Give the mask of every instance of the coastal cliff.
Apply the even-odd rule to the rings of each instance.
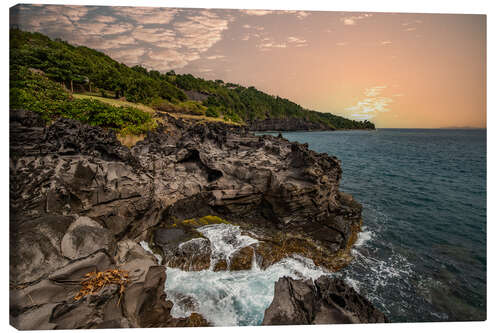
[[[349,250],[355,241],[361,226],[361,205],[338,189],[342,171],[338,158],[310,151],[306,144],[292,143],[277,137],[252,135],[247,127],[223,124],[218,122],[199,123],[173,118],[164,113],[157,129],[129,150],[117,140],[115,132],[82,124],[74,120],[61,118],[46,126],[38,115],[25,110],[10,110],[10,316],[12,325],[21,329],[199,326],[211,325],[196,312],[182,319],[171,316],[172,302],[165,299],[165,266],[191,270],[206,270],[211,264],[211,243],[197,231],[198,226],[228,222],[258,240],[233,254],[229,261],[217,263],[216,270],[246,270],[254,262],[263,269],[291,255],[300,255],[331,271],[344,267],[351,260]],[[123,290],[114,284],[80,299],[75,299],[82,278],[89,272],[101,272],[112,269],[128,272],[128,281]],[[140,244],[146,244],[161,257],[160,261]]]
[[[267,118],[269,119],[257,120],[249,122],[249,126],[250,130],[255,131],[322,131],[333,130],[334,128],[319,122],[311,122],[303,119],[293,118]]]

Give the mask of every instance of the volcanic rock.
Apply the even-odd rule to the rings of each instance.
[[[248,270],[252,268],[252,264],[254,253],[254,248],[250,246],[248,246],[238,250],[237,252],[232,255],[230,263],[230,271]]]
[[[10,312],[12,325],[23,329],[60,328],[139,327],[208,324],[197,315],[182,319],[171,318],[170,314],[171,302],[165,301],[164,288],[165,274],[164,267],[157,266],[156,259],[137,244],[141,241],[156,241],[165,261],[184,269],[208,269],[211,254],[209,241],[202,237],[193,238],[193,230],[183,229],[189,239],[177,239],[172,230],[162,236],[154,232],[161,229],[175,229],[177,221],[205,216],[220,216],[259,236],[259,245],[268,246],[272,251],[255,250],[257,262],[270,264],[283,257],[296,253],[309,257],[330,270],[348,263],[348,250],[354,241],[361,224],[361,206],[338,190],[341,174],[340,161],[334,157],[313,152],[305,145],[270,136],[255,136],[245,127],[218,123],[188,122],[164,114],[159,127],[130,149],[119,142],[114,131],[82,124],[74,120],[61,118],[48,125],[35,113],[22,110],[11,110],[10,135]],[[75,301],[81,280],[86,273],[115,268],[127,270],[131,278],[122,295],[115,285],[106,287],[97,293]]]
[[[271,305],[266,309],[264,318],[263,325],[295,325],[328,324],[367,323],[385,323],[389,321],[383,313],[376,309],[367,299],[360,295],[353,289],[340,280],[332,277],[323,276],[314,281],[310,280],[294,280],[289,277],[280,278],[275,285],[275,293]]]
[[[219,259],[215,264],[213,269],[215,273],[216,272],[219,271],[223,271],[227,270],[227,261],[223,259]]]

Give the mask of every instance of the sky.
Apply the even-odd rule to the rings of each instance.
[[[378,128],[434,128],[454,126],[486,127],[486,16],[459,14],[420,14],[351,12],[206,9],[37,5],[19,5],[11,9],[10,24],[29,31],[37,31],[54,38],[60,38],[74,44],[94,48],[127,65],[140,65],[163,72],[174,70],[178,73],[188,73],[208,79],[218,79],[247,86],[253,86],[270,94],[290,99],[308,109],[331,113],[357,120],[371,120]]]

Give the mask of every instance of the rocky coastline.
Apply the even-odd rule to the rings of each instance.
[[[291,118],[269,118],[260,120],[256,120],[248,122],[248,126],[251,131],[258,132],[284,132],[307,131],[334,131],[339,130],[343,131],[358,130],[375,130],[375,127],[357,128],[341,128],[337,129],[320,122],[316,122],[308,121],[304,119],[289,117]]]
[[[312,122],[297,118],[270,118],[262,120],[254,120],[248,124],[251,131],[328,131],[333,129],[328,126],[318,122]]]
[[[171,315],[172,302],[166,300],[164,288],[166,279],[165,266],[197,271],[210,268],[212,254],[211,243],[198,232],[201,226],[220,224],[233,225],[258,240],[217,263],[213,270],[247,270],[254,261],[263,269],[291,255],[300,255],[333,272],[350,263],[350,250],[361,227],[361,206],[349,195],[338,190],[342,172],[338,158],[308,150],[307,144],[297,144],[274,136],[255,136],[249,132],[252,128],[214,122],[200,123],[175,118],[163,113],[158,129],[131,148],[121,145],[114,132],[68,119],[58,119],[47,125],[33,112],[22,110],[10,110],[10,321],[18,329],[56,329],[187,326],[212,325],[198,313],[178,319]],[[286,294],[283,282],[295,288],[311,289],[311,282],[280,279],[276,286],[275,300],[266,313],[264,324],[371,322],[385,322],[386,318],[352,290],[341,294],[339,283],[325,278],[318,283],[332,292],[328,294],[307,291],[310,309],[305,321],[276,315],[276,308]],[[124,291],[116,285],[108,285],[80,299],[74,299],[80,289],[82,277],[89,272],[102,272],[111,269],[126,271],[129,275]],[[162,258],[161,262],[141,246],[143,241]],[[294,294],[287,299],[295,304],[300,297]]]

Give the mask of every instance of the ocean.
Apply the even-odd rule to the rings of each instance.
[[[283,132],[285,139],[308,144],[314,151],[327,153],[340,159],[343,171],[340,190],[352,194],[363,206],[363,228],[352,250],[354,259],[346,268],[334,274],[342,278],[387,315],[392,322],[455,321],[486,320],[486,130],[379,129],[375,131]],[[175,304],[172,313],[181,318],[197,311],[216,326],[260,325],[266,309],[273,299],[274,283],[282,276],[315,279],[324,274],[331,274],[315,266],[311,260],[297,256],[286,259],[262,271],[255,263],[250,271],[228,272],[215,272],[211,269],[197,272],[189,272],[167,267],[166,295]],[[242,236],[238,227],[215,225],[199,228],[200,232],[211,241],[213,253],[227,258],[238,248],[255,241],[250,237]]]
[[[380,129],[373,131],[297,132],[282,133],[286,139],[309,144],[310,149],[339,157],[343,170],[341,190],[351,194],[363,205],[363,216],[364,226],[358,242],[353,250],[354,261],[339,274],[381,310],[394,322],[453,321],[486,320],[486,130]]]

